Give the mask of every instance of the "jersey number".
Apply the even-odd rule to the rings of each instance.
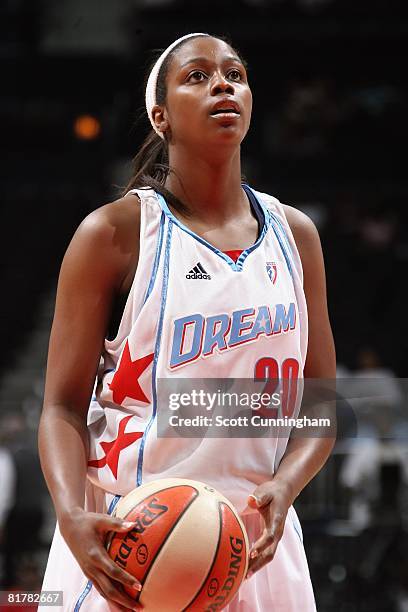
[[[279,417],[277,416],[290,418],[294,413],[296,405],[297,395],[297,383],[299,376],[299,364],[297,360],[293,358],[288,358],[283,361],[280,369],[277,360],[271,357],[263,357],[257,361],[255,365],[254,380],[257,382],[265,381],[266,383],[263,389],[263,393],[267,393],[270,397],[276,392],[278,388],[281,396],[280,403],[280,408],[263,408],[256,412],[274,418]]]

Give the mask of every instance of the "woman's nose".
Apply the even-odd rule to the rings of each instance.
[[[221,74],[215,74],[211,86],[211,94],[216,95],[222,93],[227,93],[231,95],[234,94],[234,89],[233,84],[229,81]]]

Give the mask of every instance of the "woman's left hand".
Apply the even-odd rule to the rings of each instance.
[[[283,534],[287,513],[291,503],[289,488],[285,483],[278,480],[272,480],[261,484],[255,490],[253,494],[248,497],[248,506],[258,509],[264,520],[264,529],[260,538],[254,543],[250,552],[250,560],[247,574],[247,578],[260,569],[272,560],[274,556],[279,542]]]

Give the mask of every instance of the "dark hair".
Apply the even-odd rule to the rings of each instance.
[[[172,170],[169,165],[167,137],[161,138],[152,128],[132,161],[133,169],[132,176],[127,185],[122,195],[125,195],[130,189],[139,188],[146,188],[150,187],[159,193],[177,210],[184,214],[188,213],[187,209],[184,204],[169,191],[164,186],[167,177]],[[174,47],[164,60],[160,68],[157,79],[156,96],[157,103],[161,105],[165,104],[167,93],[167,85],[166,81],[170,62],[174,54],[183,44],[203,35],[198,35],[184,40]],[[227,39],[220,36],[210,36],[227,43],[237,54],[241,61],[246,67],[246,62],[238,52],[232,46]],[[151,70],[162,52],[161,50],[152,64],[146,77],[146,82]]]

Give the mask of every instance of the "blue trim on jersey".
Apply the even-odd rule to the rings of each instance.
[[[76,604],[75,603],[74,612],[78,612],[84,600],[91,590],[93,583],[89,579],[83,591],[79,597]],[[116,495],[111,501],[108,510],[108,516],[112,513],[118,502],[121,497],[120,495]]]
[[[142,485],[143,456],[146,439],[156,417],[157,409],[157,394],[156,379],[157,365],[161,342],[164,314],[167,298],[167,294],[169,275],[170,249],[171,245],[173,222],[169,219],[166,241],[163,270],[163,277],[160,312],[156,338],[152,372],[152,388],[153,410],[152,415],[146,427],[140,443],[137,470],[137,486]]]
[[[276,224],[276,219],[272,213],[270,217],[272,222],[271,223],[273,229],[276,237],[280,246],[286,261],[288,269],[291,275],[291,276],[293,280],[293,272],[292,265],[291,263],[289,254],[287,253],[285,245],[281,235],[279,231],[279,225],[277,229]]]
[[[105,370],[104,369],[103,376],[104,376],[108,373],[112,372],[116,370],[116,368],[109,368]]]
[[[296,533],[298,536],[302,544],[303,544],[303,538],[301,533],[298,528],[298,527],[295,522],[292,516],[291,518],[292,524]]]
[[[150,280],[146,294],[144,299],[143,304],[144,305],[151,293],[156,279],[160,258],[162,248],[164,231],[165,219],[165,215],[162,210],[161,219],[160,217],[159,235],[156,247],[156,252]]]
[[[243,188],[249,198],[251,203],[256,202],[255,210],[259,220],[259,211],[262,212],[264,219],[263,227],[259,236],[255,243],[249,248],[244,250],[238,258],[236,262],[229,256],[195,233],[187,227],[173,215],[169,208],[165,199],[159,192],[154,192],[162,209],[172,222],[196,240],[208,248],[226,262],[232,270],[238,272],[242,270],[243,264],[250,253],[260,246],[266,234],[268,228],[267,219],[268,219],[267,212],[261,203],[260,203],[252,189],[247,184],[242,184]]]
[[[108,513],[109,515],[112,513],[116,506],[118,502],[121,497],[120,495],[114,495],[116,496],[112,499],[108,509]]]
[[[78,612],[85,598],[89,593],[93,585],[92,581],[89,580],[86,585],[86,586],[77,601],[74,608],[74,612]]]
[[[288,238],[287,233],[280,220],[270,211],[269,211],[271,216],[275,221],[279,227],[286,243],[289,253],[293,261],[293,255],[292,248],[289,242]]]

